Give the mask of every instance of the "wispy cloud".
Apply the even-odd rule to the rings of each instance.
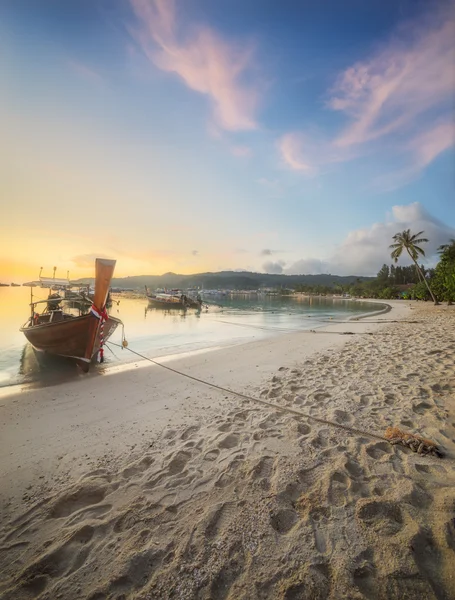
[[[434,125],[419,133],[407,142],[402,151],[412,158],[405,167],[378,177],[374,181],[374,186],[379,189],[389,191],[399,188],[416,178],[421,171],[427,166],[440,154],[455,145],[455,122],[449,120],[436,123]]]
[[[433,15],[427,14],[418,22],[407,23],[400,28],[390,40],[367,59],[356,63],[340,73],[329,93],[327,107],[342,114],[347,122],[338,133],[323,141],[301,132],[289,132],[277,142],[282,159],[289,168],[311,176],[323,166],[330,163],[351,160],[360,154],[371,152],[396,153],[404,163],[404,181],[413,178],[439,155],[454,144],[453,122],[453,103],[455,91],[455,18],[452,10]]]
[[[420,168],[424,167],[431,163],[437,156],[455,144],[455,121],[452,119],[436,123],[431,127],[414,137],[408,144],[407,149],[414,154],[416,166]],[[454,62],[454,70],[455,68],[455,60]]]
[[[297,132],[291,132],[282,136],[278,142],[278,147],[284,161],[291,169],[303,172],[308,175],[315,174],[315,167],[312,163],[311,165],[308,151],[305,151],[305,143],[303,135]]]
[[[138,21],[138,26],[130,29],[131,33],[138,43],[149,60],[161,70],[177,74],[189,88],[209,97],[212,102],[214,117],[219,127],[231,131],[256,129],[257,125],[256,116],[259,99],[259,90],[253,81],[255,67],[253,55],[253,46],[229,41],[223,38],[215,31],[207,26],[198,26],[182,34],[182,29],[177,21],[174,0],[129,0]]]
[[[332,109],[344,112],[352,121],[334,141],[335,145],[345,147],[355,144],[361,144],[414,126],[416,117],[436,108],[444,108],[450,111],[450,101],[454,94],[455,78],[454,66],[455,34],[455,22],[452,14],[446,21],[441,14],[439,19],[429,25],[425,23],[413,23],[401,28],[396,36],[387,45],[368,60],[354,64],[340,75],[333,89],[329,104]]]

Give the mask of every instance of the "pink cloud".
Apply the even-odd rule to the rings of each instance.
[[[429,164],[441,153],[447,150],[455,144],[455,123],[452,119],[446,121],[437,123],[432,127],[420,134],[410,141],[408,147],[409,151],[413,152],[415,157],[416,165],[420,167],[424,167]]]
[[[390,191],[403,186],[416,178],[423,169],[427,166],[438,156],[455,145],[455,123],[451,120],[446,120],[432,125],[427,129],[420,132],[410,139],[402,149],[410,158],[407,165],[402,168],[392,172],[376,178],[374,182],[374,186],[383,191]]]
[[[296,132],[284,134],[278,142],[278,148],[284,161],[291,169],[309,174],[313,174],[315,171],[315,167],[311,164],[307,158],[308,153],[305,150],[305,142],[303,136]]]
[[[184,39],[179,33],[174,0],[129,0],[139,23],[139,28],[130,31],[150,61],[163,71],[172,72],[178,75],[189,88],[209,97],[212,102],[215,120],[221,128],[232,131],[241,130],[251,130],[257,128],[256,115],[260,93],[253,83],[245,83],[246,76],[251,82],[251,73],[254,68],[252,47],[228,42],[208,26],[198,26]]]
[[[312,175],[324,165],[350,160],[366,153],[395,153],[403,165],[401,171],[387,175],[384,179],[391,178],[387,186],[398,187],[414,178],[439,155],[454,144],[453,121],[453,104],[455,92],[455,18],[452,11],[429,16],[419,22],[409,23],[399,29],[396,35],[366,60],[355,63],[340,74],[331,90],[327,106],[346,118],[347,124],[329,139],[318,138],[301,132],[289,132],[279,140],[278,145],[283,162],[291,169]]]
[[[344,112],[352,121],[333,142],[341,147],[364,143],[404,129],[413,123],[416,117],[425,113],[431,109],[441,108],[453,99],[455,84],[455,21],[453,17],[433,23],[431,28],[426,29],[421,25],[408,26],[400,32],[400,38],[395,38],[385,47],[366,61],[357,63],[350,67],[340,75],[332,91],[332,96],[328,104],[332,109]]]
[[[299,171],[309,176],[313,176],[325,165],[331,164],[343,161],[354,157],[354,153],[351,149],[347,152],[341,152],[332,142],[321,137],[310,136],[301,132],[289,132],[281,137],[277,142],[277,146],[284,164],[293,170]]]

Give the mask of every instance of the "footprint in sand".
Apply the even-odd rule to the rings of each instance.
[[[310,426],[308,424],[304,423],[299,423],[297,426],[297,430],[299,434],[305,436],[309,434],[312,430]]]
[[[426,474],[430,473],[430,466],[425,464],[421,464],[416,463],[414,466],[415,470],[420,473]]]
[[[329,507],[318,507],[310,511],[309,517],[312,525],[315,544],[317,551],[322,554],[326,554],[328,547],[328,541],[326,523],[330,515],[330,511]]]
[[[147,470],[154,461],[152,457],[147,456],[142,459],[138,462],[132,464],[127,467],[123,470],[121,474],[124,479],[129,479],[134,476],[142,473]]]
[[[170,461],[167,466],[168,472],[171,476],[182,472],[190,459],[192,455],[188,452],[182,451],[177,451],[172,457]]]
[[[218,431],[223,432],[227,432],[231,430],[232,428],[232,423],[227,422],[218,427]]]
[[[362,526],[381,536],[387,536],[396,534],[403,528],[403,519],[400,507],[395,503],[388,501],[366,499],[362,499],[357,502],[356,511],[356,515]]]
[[[251,479],[261,479],[265,478],[269,479],[271,476],[274,464],[274,457],[266,456],[261,458],[258,462],[253,468],[251,472]]]
[[[353,417],[346,412],[342,410],[335,410],[334,413],[334,420],[338,423],[348,423],[352,422],[353,418]]]
[[[101,468],[93,470],[88,473],[87,473],[81,478],[82,480],[96,478],[100,479],[104,479],[108,482],[109,482],[111,481],[111,477],[107,470],[102,468]]]
[[[441,571],[441,554],[437,544],[434,539],[431,530],[421,529],[418,533],[411,538],[409,545],[413,550],[413,557],[423,579],[428,581],[435,592],[435,597],[440,598],[449,598],[441,584],[443,579]]]
[[[252,411],[246,410],[242,410],[244,411],[236,412],[233,415],[233,419],[236,420],[240,421],[244,421],[250,416]]]
[[[245,570],[245,561],[243,556],[239,556],[233,549],[230,553],[231,559],[229,563],[225,564],[213,579],[210,589],[210,596],[211,600],[225,600],[229,595],[232,587],[236,580]]]
[[[412,410],[417,414],[421,415],[425,414],[427,410],[434,408],[433,406],[425,402],[421,402],[412,406]]]
[[[352,459],[348,458],[345,464],[345,467],[351,478],[358,478],[363,477],[364,473],[364,472],[361,466],[357,462]]]
[[[139,589],[145,586],[156,570],[161,565],[164,554],[163,550],[148,549],[133,555],[129,562],[126,572],[112,581],[109,587],[110,594],[121,594],[115,598],[123,598],[122,593],[126,595],[134,589]]]
[[[38,575],[33,577],[29,580],[23,583],[20,587],[21,590],[25,591],[28,597],[30,593],[33,597],[37,597],[44,591],[48,584],[49,578],[45,575]]]
[[[272,514],[270,518],[270,522],[273,529],[278,533],[283,535],[287,533],[295,526],[299,519],[299,514],[294,510],[289,508],[285,508],[277,511]]]
[[[317,464],[312,467],[305,469],[303,469],[297,474],[299,482],[303,485],[302,491],[307,491],[319,480],[324,469],[323,464]]]
[[[331,504],[338,507],[346,504],[346,491],[349,484],[349,480],[347,476],[343,473],[339,472],[332,473],[329,489],[328,496]]]
[[[103,486],[94,484],[84,484],[74,491],[66,494],[59,498],[52,507],[49,513],[49,518],[59,518],[66,517],[79,510],[88,506],[97,504],[103,500],[108,490],[107,486]]]
[[[212,450],[207,451],[203,458],[207,461],[215,461],[219,455],[220,454],[220,450],[218,449],[212,449]]]
[[[101,505],[96,505],[92,507],[91,506],[80,510],[72,514],[65,524],[65,526],[72,526],[80,522],[92,519],[94,520],[99,519],[104,515],[109,512],[112,508],[112,504],[103,504]]]
[[[444,529],[445,531],[445,536],[447,544],[454,552],[455,550],[455,519],[451,518],[445,525]]]
[[[384,399],[384,403],[389,406],[395,405],[396,403],[396,397],[395,395],[391,393],[386,393]]]
[[[231,502],[227,502],[217,506],[212,510],[208,517],[208,522],[205,528],[205,536],[209,539],[215,539],[221,532],[225,530],[234,519],[236,514],[237,503]]]
[[[320,449],[327,448],[328,444],[328,440],[329,432],[326,430],[320,430],[316,436],[310,442],[315,448]]]
[[[93,537],[95,530],[92,526],[86,525],[81,528],[73,532],[69,538],[61,545],[53,548],[25,568],[20,575],[20,578],[29,582],[35,579],[37,575],[44,576],[51,578],[56,578],[73,573],[79,569],[85,562],[90,552],[91,548],[89,544]],[[46,587],[46,579],[40,579],[40,583],[38,587]]]
[[[375,443],[366,447],[366,453],[372,458],[376,459],[380,459],[386,455],[390,455],[393,451],[389,443],[384,441],[384,442]]]
[[[355,565],[352,572],[354,583],[366,598],[374,597],[377,589],[377,584],[375,580],[376,570],[373,560],[373,550],[369,548],[359,554],[355,559]]]
[[[96,591],[91,595],[87,597],[87,600],[107,600],[107,598],[106,594],[102,592]]]
[[[223,440],[218,443],[218,447],[224,449],[229,449],[233,448],[237,446],[239,441],[239,436],[235,434],[231,434],[227,436],[223,439]]]
[[[181,434],[180,439],[184,441],[188,440],[190,437],[200,429],[200,426],[194,425],[196,426],[191,426],[184,430],[185,431]]]
[[[368,394],[360,396],[360,398],[359,403],[360,407],[364,408],[370,406],[372,402],[372,396]]]
[[[330,394],[326,392],[319,392],[319,391],[314,394],[314,398],[317,402],[321,402],[325,400],[326,399],[331,398],[331,394]]]

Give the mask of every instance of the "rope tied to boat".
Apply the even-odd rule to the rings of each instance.
[[[109,316],[105,306],[100,311],[93,303],[90,310],[90,311],[94,316],[100,320],[100,325],[99,334],[100,344],[98,357],[100,363],[104,363],[104,323],[108,320]]]
[[[409,448],[415,452],[423,455],[427,454],[443,458],[444,454],[433,441],[405,432],[395,428],[388,427],[384,436],[362,429],[318,417],[293,408],[288,406],[284,406],[259,398],[248,395],[207,381],[183,372],[163,364],[128,347],[123,338],[122,346],[112,341],[107,343],[126,350],[155,365],[163,368],[171,372],[207,386],[238,397],[248,401],[266,406],[278,411],[295,415],[300,418],[304,418],[331,427],[343,430],[349,433],[361,436],[366,436],[378,440],[387,442],[393,445],[399,444]],[[298,394],[294,398],[301,400],[306,400]]]

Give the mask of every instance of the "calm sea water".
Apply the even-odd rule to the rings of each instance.
[[[199,312],[192,310],[185,311],[156,309],[149,307],[146,298],[126,298],[120,294],[114,296],[114,303],[110,313],[124,321],[126,337],[130,348],[151,358],[155,358],[271,337],[292,331],[311,329],[324,325],[331,319],[337,320],[377,310],[379,305],[366,302],[322,298],[300,299],[277,297],[225,297],[206,299],[210,303],[215,303]],[[22,287],[0,287],[0,387],[22,383],[35,382],[44,385],[52,384],[66,379],[81,376],[77,368],[72,361],[43,355],[35,352],[19,329],[29,316],[30,289]],[[93,367],[99,370],[130,362],[137,362],[138,358],[126,350],[113,346],[105,350],[105,364]],[[121,329],[119,327],[109,341],[121,344]],[[46,297],[48,291],[34,288],[35,300]]]

